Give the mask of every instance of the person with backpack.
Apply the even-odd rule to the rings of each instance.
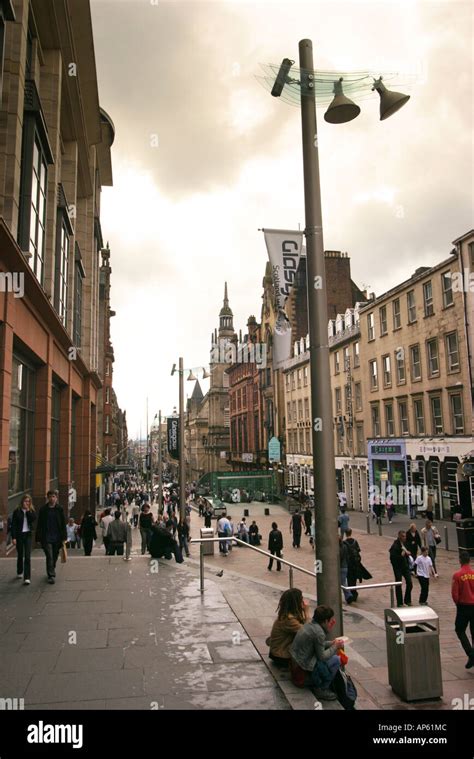
[[[283,548],[283,537],[281,532],[278,528],[277,522],[272,522],[272,529],[269,534],[268,543],[268,551],[274,556],[281,558],[281,552]],[[273,558],[270,558],[269,561],[268,570],[272,572],[273,562]],[[277,560],[277,571],[281,571],[281,562]]]

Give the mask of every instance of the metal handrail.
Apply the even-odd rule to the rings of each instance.
[[[279,558],[269,552],[258,548],[234,536],[225,536],[227,537],[205,538],[191,538],[189,543],[200,543],[200,592],[204,595],[204,561],[203,544],[207,542],[233,541],[238,544],[245,546],[259,553],[289,566],[290,567],[289,578],[289,582],[290,588],[293,588],[293,569],[297,570],[316,578],[317,574],[300,566],[281,558]],[[369,588],[390,587],[390,603],[393,608],[394,604],[394,586],[402,586],[402,581],[388,582],[355,586],[347,586],[341,585],[342,590],[359,590],[363,588]]]

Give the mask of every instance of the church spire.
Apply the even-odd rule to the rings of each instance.
[[[227,282],[225,282],[223,307],[221,309],[219,316],[219,334],[224,335],[224,333],[228,333],[225,336],[230,336],[234,334],[233,321],[233,313],[229,305]]]

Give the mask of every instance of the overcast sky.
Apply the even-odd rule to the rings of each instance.
[[[279,63],[285,56],[298,61],[298,40],[312,38],[316,70],[395,72],[412,100],[392,118],[379,122],[377,93],[360,102],[362,112],[356,120],[344,125],[326,124],[318,107],[318,123],[325,249],[349,252],[354,282],[378,295],[411,275],[418,266],[434,264],[449,256],[451,241],[473,227],[472,6],[465,2],[412,0],[392,2],[257,2],[133,0],[91,0],[100,101],[115,123],[116,137],[112,150],[114,187],[102,190],[102,230],[112,252],[112,335],[115,353],[114,384],[120,406],[127,411],[130,438],[145,432],[147,395],[151,421],[159,408],[167,415],[178,402],[178,379],[169,373],[181,354],[186,368],[208,364],[211,332],[217,325],[226,280],[236,329],[244,328],[250,313],[259,321],[266,250],[260,227],[304,228],[300,110],[272,96],[257,81],[261,63]],[[185,392],[191,394],[193,385],[185,382]]]

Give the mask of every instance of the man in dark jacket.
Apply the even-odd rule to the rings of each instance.
[[[171,534],[172,522],[168,521],[165,528],[157,524],[152,527],[152,533],[150,543],[150,553],[153,558],[159,558],[164,557],[169,560],[170,560],[173,553],[177,563],[182,563],[184,560],[180,549],[176,541]]]
[[[361,549],[357,540],[352,537],[352,530],[349,528],[346,532],[346,539],[344,543],[347,549],[347,557],[348,563],[347,580],[348,586],[355,586],[360,576]],[[358,595],[358,591],[352,591],[353,602],[357,600]]]
[[[58,498],[57,491],[48,491],[47,495],[48,501],[39,511],[36,532],[36,541],[40,542],[46,557],[46,565],[48,580],[50,584],[55,584],[55,569],[57,560],[61,546],[67,539],[66,523],[64,511],[58,503]]]
[[[308,503],[303,514],[305,526],[306,527],[305,534],[306,535],[311,535],[311,534],[312,512],[309,505]]]
[[[393,543],[389,550],[390,558],[396,582],[401,581],[404,577],[406,584],[404,600],[402,594],[402,587],[397,585],[396,590],[397,606],[402,607],[404,602],[406,606],[411,606],[411,601],[412,581],[410,571],[408,558],[410,554],[405,544],[406,538],[406,531],[399,531],[397,539]]]
[[[272,529],[269,534],[268,549],[272,555],[276,555],[277,557],[281,558],[281,552],[283,548],[283,539],[282,534],[278,527],[277,523],[273,522],[272,525]],[[268,570],[272,571],[273,562],[273,558],[270,558],[268,568]],[[277,560],[277,571],[281,571],[281,562]]]

